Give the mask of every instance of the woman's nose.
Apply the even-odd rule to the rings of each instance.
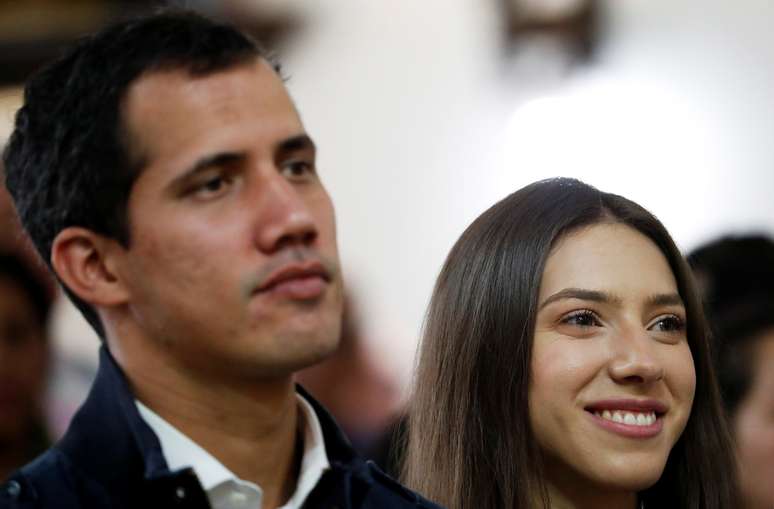
[[[608,369],[610,375],[617,383],[636,383],[643,384],[655,382],[663,378],[663,367],[655,352],[652,338],[644,331],[630,331],[615,338],[615,343],[613,347],[613,355],[610,361]]]

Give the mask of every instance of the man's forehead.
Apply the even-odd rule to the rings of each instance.
[[[177,142],[182,137],[196,136],[197,132],[222,128],[224,119],[239,119],[248,115],[255,119],[272,118],[266,125],[290,124],[295,132],[302,127],[301,121],[280,77],[269,63],[260,57],[243,63],[202,75],[194,75],[184,68],[161,69],[148,72],[136,80],[129,89],[123,105],[123,122],[128,139],[127,144],[133,160],[153,158],[154,147]]]
[[[155,108],[166,105],[183,103],[194,104],[198,100],[210,99],[214,96],[231,97],[248,93],[265,97],[266,102],[275,102],[279,99],[289,99],[282,80],[271,65],[263,58],[257,57],[249,60],[207,73],[194,73],[185,67],[166,67],[150,70],[142,74],[129,86],[124,103],[125,108],[129,109],[147,107]],[[153,99],[167,100],[158,104]]]

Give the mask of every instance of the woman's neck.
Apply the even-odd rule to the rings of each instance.
[[[549,483],[547,487],[549,499],[549,508],[554,509],[592,509],[596,508],[613,509],[637,509],[637,493],[632,491],[603,490],[589,484],[582,486],[575,485],[571,486]]]

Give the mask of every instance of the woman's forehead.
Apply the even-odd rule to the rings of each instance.
[[[630,226],[620,223],[600,223],[568,232],[557,242],[549,255],[545,265],[540,292],[542,298],[568,287],[605,291],[616,295],[633,293],[650,295],[676,292],[677,286],[674,275],[665,256],[652,240]]]

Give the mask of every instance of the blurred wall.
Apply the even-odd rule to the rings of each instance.
[[[769,141],[774,105],[774,37],[769,25],[774,6],[764,0],[730,2],[620,0],[604,2],[603,34],[595,61],[585,68],[572,68],[551,46],[526,48],[511,57],[504,53],[495,4],[476,0],[376,1],[319,1],[319,22],[283,56],[292,78],[289,84],[309,128],[322,147],[320,167],[337,204],[342,254],[348,279],[368,298],[361,304],[369,337],[400,352],[406,374],[434,279],[451,245],[471,220],[492,203],[532,180],[560,175],[573,176],[639,201],[661,218],[684,250],[729,229],[774,231],[774,145]]]
[[[472,0],[286,0],[305,18],[304,29],[280,54],[290,80],[288,84],[308,128],[320,148],[319,168],[337,206],[340,245],[347,282],[357,291],[366,336],[407,380],[424,311],[436,276],[448,250],[467,224],[492,203],[533,180],[559,175],[576,177],[636,200],[659,215],[684,250],[729,229],[774,231],[774,201],[768,197],[774,187],[774,146],[769,139],[774,111],[774,36],[768,25],[774,9],[766,0],[731,2],[612,0],[603,3],[605,24],[595,61],[584,67],[573,67],[550,42],[523,48],[513,55],[504,51],[496,1]],[[63,347],[87,356],[96,341],[69,308],[58,313]],[[0,111],[0,123],[9,117]]]

